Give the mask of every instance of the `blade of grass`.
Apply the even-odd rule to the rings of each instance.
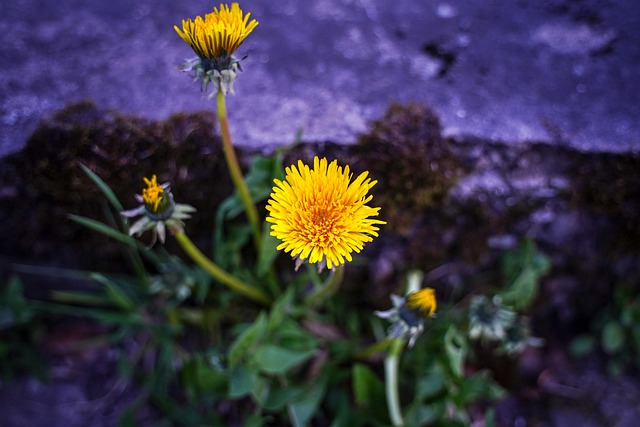
[[[157,265],[162,264],[162,260],[153,252],[151,251],[141,243],[132,237],[113,228],[101,222],[88,218],[72,214],[68,217],[74,221],[95,231],[96,231],[139,250],[146,257],[152,262]]]
[[[103,193],[108,200],[118,212],[124,210],[122,205],[110,187],[96,174],[83,164],[79,165],[88,176],[99,188]]]

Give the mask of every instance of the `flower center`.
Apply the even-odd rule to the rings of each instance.
[[[313,245],[320,247],[325,248],[333,244],[340,235],[339,218],[339,208],[333,203],[321,203],[310,208],[307,224],[303,224],[303,233],[306,234],[308,241]]]
[[[158,213],[158,209],[163,198],[164,190],[162,186],[157,184],[157,178],[154,174],[151,179],[144,178],[144,181],[147,186],[143,191],[142,196],[145,207],[150,213],[154,214]]]

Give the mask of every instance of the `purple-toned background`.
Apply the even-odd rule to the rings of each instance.
[[[410,0],[318,0],[313,2],[248,0],[240,4],[261,22],[237,53],[250,55],[242,64],[245,70],[237,83],[237,95],[228,101],[235,143],[254,146],[290,143],[297,129],[303,128],[305,140],[330,140],[349,143],[386,109],[390,102],[414,100],[433,107],[441,114],[446,134],[471,134],[479,137],[509,141],[539,140],[572,145],[590,151],[640,151],[640,25],[640,2],[633,0],[620,1],[532,0],[442,1]],[[85,1],[77,0],[1,0],[0,5],[0,156],[19,150],[42,117],[76,100],[93,99],[100,106],[160,119],[172,113],[187,110],[215,109],[213,103],[205,99],[191,79],[176,68],[193,54],[171,27],[182,19],[211,11],[212,1],[138,0]]]

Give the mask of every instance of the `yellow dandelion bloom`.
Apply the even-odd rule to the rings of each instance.
[[[254,19],[249,22],[250,13],[244,15],[238,4],[234,2],[231,6],[220,4],[220,10],[214,7],[213,12],[205,15],[205,19],[197,15],[194,21],[190,19],[182,20],[182,31],[176,25],[174,28],[180,37],[189,44],[198,56],[204,60],[211,60],[231,55],[254,29],[258,25],[258,21]]]
[[[410,293],[406,298],[406,306],[411,309],[417,310],[425,317],[431,317],[435,313],[437,306],[435,290],[432,288],[424,288],[418,291]]]
[[[352,260],[352,252],[358,252],[363,249],[364,243],[372,241],[373,236],[377,236],[379,228],[375,225],[386,223],[369,217],[377,216],[379,209],[367,206],[372,197],[368,192],[377,182],[367,178],[368,172],[361,173],[352,183],[349,166],[338,167],[336,159],[329,164],[326,158],[314,157],[313,169],[299,161],[297,167],[293,165],[286,169],[286,177],[284,181],[274,179],[275,185],[267,206],[270,215],[265,219],[271,223],[271,234],[283,242],[276,248],[284,251],[300,261],[307,260],[311,263],[326,263],[329,269],[336,265],[340,265]]]
[[[154,174],[151,179],[143,178],[147,188],[143,189],[142,196],[145,205],[150,212],[156,213],[163,198],[164,188],[163,186],[157,184],[157,178]]]

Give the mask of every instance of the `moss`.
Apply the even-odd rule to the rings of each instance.
[[[450,187],[454,184],[461,171],[461,165],[448,140],[442,137],[440,121],[436,114],[424,106],[413,103],[407,105],[393,104],[383,118],[375,122],[371,132],[359,138],[356,150],[358,161],[379,182],[374,191],[377,203],[381,206],[388,224],[387,228],[406,235],[410,232],[413,222],[424,215],[425,210],[435,208],[443,203]]]
[[[569,171],[572,180],[571,191],[571,200],[574,205],[610,221],[611,232],[604,243],[608,249],[617,252],[629,252],[640,253],[640,227],[638,221],[638,216],[640,212],[640,154],[627,154],[600,153],[596,154],[579,154]]]

